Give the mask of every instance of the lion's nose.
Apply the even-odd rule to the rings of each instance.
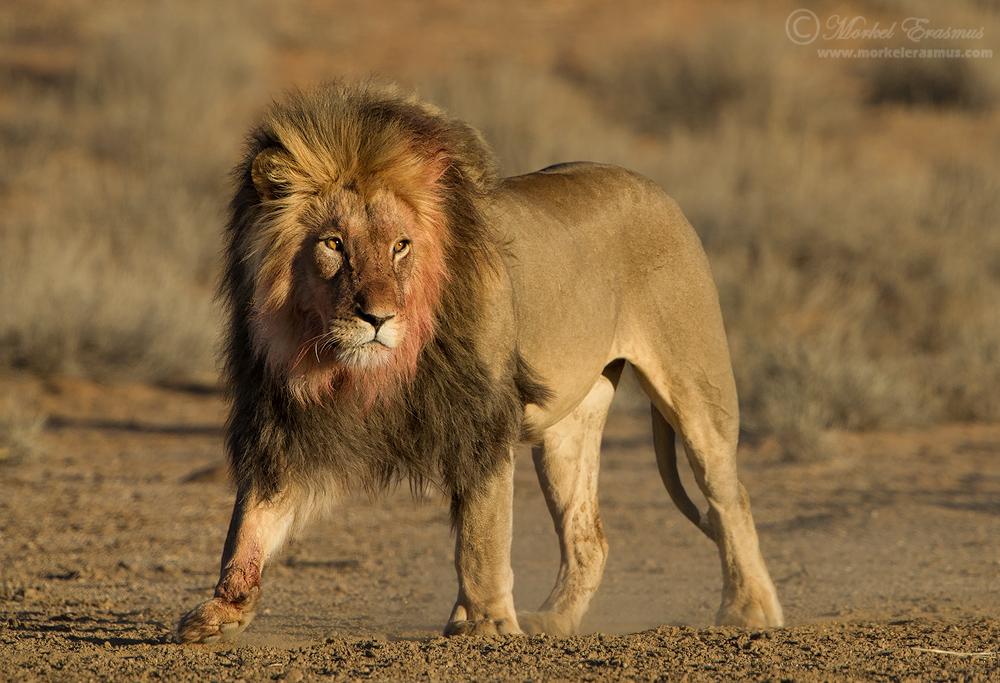
[[[356,311],[357,317],[373,326],[376,333],[376,335],[383,324],[395,316],[395,314],[384,316],[378,316],[367,313],[359,308]]]

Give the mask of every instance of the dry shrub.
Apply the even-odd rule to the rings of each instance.
[[[945,50],[956,56],[966,51],[993,51],[993,57],[940,56],[905,58],[876,57],[850,63],[862,83],[862,97],[871,105],[897,105],[921,108],[956,109],[974,112],[994,109],[1000,99],[1000,79],[995,64],[1000,44],[997,40],[997,8],[1000,4],[993,0],[977,0],[943,3],[932,0],[894,0],[880,9],[891,13],[894,18],[913,17],[926,19],[928,29],[949,27],[959,31],[983,29],[981,38],[941,39],[926,37],[916,42],[899,37],[899,43],[887,46],[931,51]]]
[[[481,130],[497,154],[503,172],[510,175],[530,172],[557,163],[586,160],[627,165],[634,140],[632,132],[610,121],[601,114],[596,103],[564,78],[544,71],[524,70],[507,64],[478,70],[466,70],[421,84],[418,89],[422,95],[443,107],[451,114],[466,120]]]
[[[615,62],[603,62],[565,67],[568,77],[590,93],[610,119],[626,120],[639,132],[668,135],[678,126],[696,130],[712,127],[731,111],[739,110],[743,122],[763,119],[773,104],[782,81],[773,77],[778,65],[776,58],[782,44],[766,32],[746,30],[745,26],[725,22],[703,37],[656,45],[641,45]]]
[[[990,188],[1000,173],[995,153],[953,168],[891,169],[857,164],[812,132],[776,127],[760,130],[738,126],[674,145],[654,175],[673,192],[703,235],[714,269],[729,333],[740,392],[744,428],[754,434],[779,433],[790,455],[807,458],[819,450],[823,430],[887,428],[947,421],[1000,419],[1000,320],[996,303],[1000,298],[1000,278],[992,256],[1000,250],[1000,203]]]
[[[262,97],[256,80],[258,48],[235,7],[215,3],[190,13],[191,7],[173,3],[148,7],[136,15],[95,15],[78,38],[79,57],[56,77],[31,69],[7,73],[8,105],[0,114],[0,143],[9,162],[0,174],[0,191],[15,199],[0,220],[0,299],[0,363],[43,372],[70,372],[92,375],[123,374],[152,380],[212,372],[216,319],[211,302],[228,169],[233,163],[240,132]]]
[[[942,421],[1000,419],[998,398],[1000,322],[995,301],[1000,297],[1000,279],[983,254],[995,254],[1000,246],[1000,204],[986,188],[1000,170],[995,162],[888,179],[873,169],[866,173],[827,153],[816,160],[825,171],[820,178],[781,166],[772,147],[758,150],[756,182],[763,186],[748,195],[771,194],[780,185],[811,202],[787,201],[763,214],[748,208],[738,225],[720,226],[709,244],[729,329],[747,429],[805,435],[829,428],[864,429],[924,424]]]
[[[35,461],[41,457],[43,450],[39,443],[38,437],[44,426],[46,420],[44,416],[28,413],[13,397],[9,397],[3,410],[0,414],[0,465],[12,465]]]
[[[866,81],[866,94],[868,102],[875,105],[896,104],[913,106],[955,107],[973,110],[994,108],[997,102],[998,95],[996,81],[990,69],[995,68],[989,59],[978,61],[956,58],[925,58],[921,59],[878,59],[867,64],[861,71]]]

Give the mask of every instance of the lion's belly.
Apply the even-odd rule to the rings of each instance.
[[[525,415],[529,426],[534,430],[542,430],[555,423],[575,408],[588,394],[607,364],[619,356],[615,343],[615,309],[612,301],[602,293],[590,298],[586,289],[565,285],[545,288],[547,297],[531,302],[523,302],[517,307],[518,317],[522,323],[518,335],[518,350],[553,394],[544,407],[529,405]],[[557,303],[556,307],[538,306],[541,300]]]

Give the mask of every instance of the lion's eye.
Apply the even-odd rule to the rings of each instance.
[[[343,244],[342,240],[338,237],[331,237],[323,240],[324,245],[328,248],[334,251],[341,251],[343,248]]]
[[[396,242],[393,249],[394,254],[398,255],[404,253],[409,247],[411,241],[404,239]]]

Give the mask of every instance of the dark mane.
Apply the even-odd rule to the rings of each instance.
[[[340,484],[374,491],[402,478],[439,481],[452,493],[461,493],[492,472],[521,437],[524,405],[544,400],[545,390],[516,353],[506,360],[507,371],[494,378],[476,346],[477,327],[484,312],[483,276],[502,271],[499,241],[482,219],[478,206],[498,183],[494,154],[476,130],[411,97],[403,96],[396,89],[367,82],[356,86],[338,82],[309,93],[296,92],[272,106],[262,123],[248,137],[244,159],[233,172],[236,187],[226,231],[226,263],[220,294],[228,312],[223,372],[232,403],[225,441],[232,473],[239,492],[271,497],[290,485],[313,489],[329,476]],[[403,134],[427,156],[444,155],[448,165],[439,181],[447,238],[444,242],[446,273],[433,336],[420,353],[415,378],[394,398],[367,408],[349,396],[335,397],[323,404],[305,404],[296,400],[253,344],[251,326],[255,280],[247,245],[260,220],[261,202],[251,177],[252,162],[264,148],[286,145],[289,134],[306,141],[319,159],[341,159],[352,150],[322,148],[342,141],[344,129],[358,146],[378,144],[379,137]]]

